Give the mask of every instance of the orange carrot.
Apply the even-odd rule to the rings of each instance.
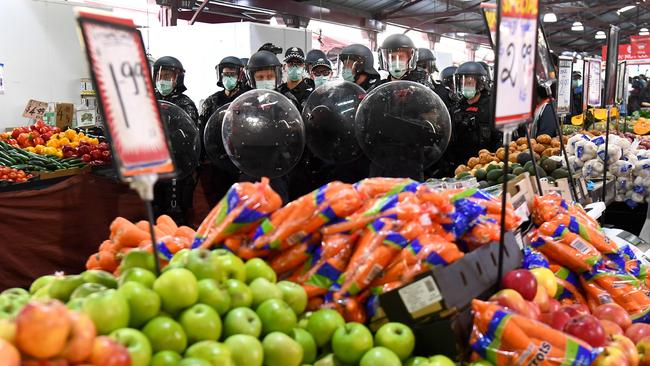
[[[175,232],[178,228],[177,224],[175,222],[170,216],[166,215],[162,215],[157,218],[156,223],[157,225],[162,224],[170,228]]]
[[[309,245],[306,241],[297,245],[292,246],[287,249],[271,260],[270,263],[271,268],[277,273],[284,273],[294,268],[302,263],[310,257],[308,250]]]
[[[86,269],[101,269],[100,263],[99,262],[98,253],[94,253],[88,257],[88,259],[86,263]]]
[[[135,225],[130,222],[126,222],[116,231],[114,236],[113,241],[123,247],[126,246],[130,247],[134,247],[138,245],[142,240],[149,239],[150,237],[149,233],[139,229]]]
[[[194,237],[195,237],[196,233],[193,229],[187,226],[181,226],[174,232],[173,236],[182,237],[189,239],[191,241],[193,241]]]
[[[98,263],[100,267],[104,270],[111,272],[117,268],[119,264],[116,257],[115,253],[107,251],[101,251],[97,253],[98,259]]]
[[[149,222],[145,220],[140,220],[142,221],[138,221],[135,225],[140,229],[144,231],[149,231]]]
[[[109,230],[110,228],[110,239],[114,239],[113,238],[117,231],[123,227],[123,226],[128,224],[132,224],[130,221],[122,217],[116,217],[110,225]]]

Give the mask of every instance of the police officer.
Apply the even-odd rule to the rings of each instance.
[[[583,91],[582,76],[580,72],[576,71],[572,72],[571,95],[572,100],[571,103],[571,115],[577,115],[583,113]]]
[[[467,160],[475,154],[479,149],[487,149],[494,152],[501,142],[501,134],[492,127],[491,97],[488,87],[488,74],[482,65],[476,62],[467,62],[458,67],[455,73],[455,82],[457,93],[463,97],[452,115],[453,127],[452,140],[448,149],[448,156],[454,160],[455,165],[466,164]]]
[[[393,80],[403,80],[417,82],[426,86],[433,90],[435,90],[426,71],[422,69],[417,69],[417,62],[418,52],[412,40],[407,36],[403,34],[393,34],[385,39],[379,51],[380,64],[381,68],[389,72],[389,77],[378,82],[374,87],[378,86]]]
[[[417,65],[418,69],[424,70],[427,74],[431,83],[433,86],[433,91],[440,97],[449,111],[452,107],[452,101],[450,97],[449,92],[441,82],[433,79],[433,74],[438,71],[436,64],[436,59],[432,51],[426,48],[418,48],[418,54]]]
[[[305,66],[305,57],[304,53],[300,48],[292,47],[286,51],[284,60],[286,75],[287,73],[287,82],[280,85],[279,90],[283,95],[288,92],[294,95],[302,109],[302,107],[313,90],[314,86],[313,80],[304,78]]]
[[[246,67],[246,74],[248,83],[252,89],[261,89],[274,90],[279,92],[292,101],[300,111],[300,104],[294,95],[289,91],[284,91],[279,90],[282,79],[282,66],[275,54],[268,51],[263,50],[255,53],[250,57]]]
[[[193,101],[183,93],[187,89],[184,84],[185,71],[180,61],[172,56],[165,56],[160,58],[154,63],[153,78],[155,82],[156,90],[155,96],[159,100],[164,100],[172,103],[183,109],[192,119],[198,126],[198,120],[199,116],[198,111]]]
[[[455,93],[456,88],[455,87],[454,75],[458,67],[454,66],[450,66],[443,69],[440,74],[441,83],[450,91],[454,93]]]
[[[344,48],[339,55],[338,74],[346,81],[353,82],[360,86],[367,91],[371,89],[376,83],[380,79],[380,75],[374,67],[374,56],[370,49],[363,45],[359,44],[353,44]]]
[[[221,60],[219,64],[215,66],[218,80],[217,85],[223,89],[209,96],[203,103],[200,118],[202,129],[204,128],[208,120],[216,110],[222,106],[231,102],[237,97],[250,89],[245,83],[244,63],[238,57],[228,56]]]
[[[314,82],[315,88],[323,85],[330,80],[332,71],[332,67],[330,61],[326,58],[320,58],[312,62],[312,66],[310,68],[310,74],[311,78]]]
[[[320,59],[327,59],[327,55],[321,50],[315,49],[311,49],[307,54],[305,58],[305,60],[306,70],[309,75],[311,73],[311,69],[313,66],[314,62]]]

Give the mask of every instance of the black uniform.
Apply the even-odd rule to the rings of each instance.
[[[315,87],[313,79],[304,78],[292,89],[289,88],[287,83],[284,83],[279,86],[278,90],[281,94],[285,95],[288,93],[292,94],[298,102],[301,111],[309,96],[313,91]]]
[[[185,95],[181,92],[177,92],[178,86],[170,95],[164,96],[157,91],[156,92],[156,99],[161,100],[167,101],[176,105],[183,109],[191,118],[198,126],[199,114],[195,104],[189,97]],[[183,86],[183,91],[185,90]]]
[[[399,81],[399,80],[416,82],[421,84],[429,88],[435,92],[434,87],[430,80],[427,73],[421,69],[418,69],[411,71],[405,75],[402,79],[394,79],[390,76],[386,79],[378,80],[375,84],[369,91],[371,91],[379,86],[387,83],[391,81]]]

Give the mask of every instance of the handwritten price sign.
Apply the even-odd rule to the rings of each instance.
[[[567,115],[570,113],[571,93],[571,81],[573,61],[572,58],[559,56],[559,65],[558,86],[557,91],[558,95],[557,100],[557,111],[558,115]]]
[[[148,173],[167,174],[173,173],[174,167],[164,126],[161,119],[150,76],[141,36],[131,20],[93,13],[79,12],[78,18],[90,65],[114,151],[121,175],[125,178]]]
[[[590,106],[600,107],[601,103],[601,61],[596,59],[589,59],[588,62],[589,71],[588,76],[588,97],[587,104]]]
[[[496,64],[496,90],[495,123],[498,128],[503,129],[531,120],[533,103],[533,88],[535,80],[535,59],[537,42],[538,0],[499,0],[499,12],[497,42],[498,57]]]

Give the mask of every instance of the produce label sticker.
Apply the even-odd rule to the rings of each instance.
[[[559,60],[559,66],[557,92],[558,95],[557,100],[557,111],[558,115],[567,115],[570,113],[571,93],[572,69],[573,62],[572,58],[560,57]]]
[[[588,81],[588,99],[587,104],[590,106],[601,106],[601,60],[592,59],[588,61],[589,68]]]
[[[22,115],[24,117],[28,118],[37,119],[42,118],[46,111],[48,107],[48,103],[46,102],[30,99],[27,104]]]
[[[495,80],[496,78],[495,123],[497,128],[503,129],[510,128],[524,122],[530,122],[532,118],[533,104],[533,91],[535,79],[535,57],[537,50],[539,5],[537,0],[500,0],[498,10],[497,55]]]
[[[78,20],[94,83],[99,97],[101,108],[122,179],[127,179],[143,174],[151,174],[168,175],[174,173],[174,165],[165,128],[162,121],[155,96],[141,35],[131,20],[82,10],[78,10]]]
[[[404,287],[398,291],[400,297],[407,310],[412,316],[414,319],[434,312],[442,310],[441,300],[443,299],[437,285],[431,276],[426,277],[416,281],[409,285]]]

